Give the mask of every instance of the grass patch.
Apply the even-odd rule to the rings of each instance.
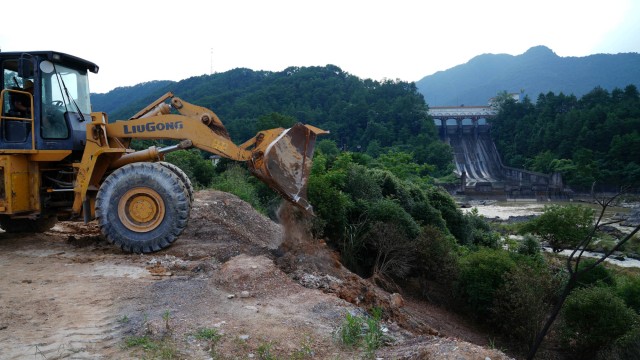
[[[213,328],[202,328],[197,331],[194,335],[197,339],[203,340],[214,341],[218,341],[222,336],[218,331],[217,329]]]
[[[175,344],[169,339],[155,340],[146,335],[144,336],[133,336],[125,339],[125,347],[134,350],[134,356],[139,357],[140,350],[145,355],[140,358],[145,358],[169,360],[178,359],[178,353]]]
[[[366,319],[366,330],[363,336],[365,354],[370,358],[374,357],[375,351],[383,345],[383,333],[380,324],[382,313],[381,309],[375,307],[372,311],[372,316]]]
[[[362,316],[354,315],[347,313],[345,319],[338,330],[339,339],[342,344],[351,347],[355,347],[362,348],[365,353],[365,358],[374,358],[376,350],[382,346],[384,342],[384,336],[380,324],[382,317],[382,310],[379,308],[373,308],[371,311],[371,316],[366,317]]]
[[[216,347],[218,343],[222,338],[222,334],[220,334],[216,328],[201,328],[193,335],[196,339],[206,341],[209,347],[208,351],[212,358],[213,359],[218,359],[220,355],[216,353]]]
[[[339,329],[340,340],[342,344],[349,346],[356,346],[360,343],[362,332],[363,325],[364,321],[362,317],[354,315],[347,313],[344,321]]]

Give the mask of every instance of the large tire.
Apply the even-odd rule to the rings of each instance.
[[[185,172],[180,168],[178,166],[168,162],[159,162],[157,163],[171,170],[174,174],[178,176],[183,183],[189,197],[190,203],[193,204],[194,200],[194,188],[189,178]]]
[[[183,181],[170,170],[164,166],[154,163],[134,163],[123,166],[109,175],[101,186],[96,199],[96,217],[101,231],[108,241],[118,246],[125,251],[137,253],[149,253],[163,249],[171,245],[178,237],[187,225],[190,211],[190,202]]]
[[[28,219],[24,218],[12,219],[8,216],[0,216],[0,227],[8,233],[42,233],[51,229],[57,222],[57,218],[54,216],[46,217],[42,217],[35,219]]]

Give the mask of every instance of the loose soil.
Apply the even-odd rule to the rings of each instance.
[[[363,351],[341,345],[336,334],[348,313],[365,316],[367,310],[376,305],[384,309],[383,327],[388,344],[377,351],[375,357],[389,359],[508,359],[502,352],[488,348],[487,336],[467,325],[464,320],[438,307],[410,297],[387,293],[350,272],[340,264],[339,257],[320,241],[308,238],[304,219],[290,207],[282,208],[280,225],[254,211],[251,206],[231,194],[207,190],[196,193],[189,225],[177,242],[164,251],[147,255],[127,254],[105,241],[95,223],[60,222],[52,230],[42,234],[0,234],[0,359],[109,359],[154,358],[204,359],[269,358],[361,359]],[[217,340],[204,339],[202,329],[215,329]]]

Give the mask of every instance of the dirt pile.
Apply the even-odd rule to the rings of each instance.
[[[409,299],[403,304],[340,266],[337,254],[320,241],[303,237],[307,229],[303,220],[300,234],[288,230],[261,215],[235,196],[215,191],[196,192],[190,223],[182,237],[166,250],[148,255],[125,254],[100,237],[97,225],[62,222],[45,234],[19,235],[0,233],[0,331],[0,359],[47,358],[109,359],[114,358],[155,358],[170,354],[175,358],[188,359],[259,357],[267,348],[269,355],[285,359],[312,353],[315,359],[360,358],[360,351],[342,347],[337,343],[335,334],[347,312],[362,313],[353,303],[365,309],[375,306],[398,308],[415,328],[425,328],[451,321],[429,309],[430,318]],[[415,335],[390,317],[385,323],[392,346],[379,351],[383,358],[413,358]],[[458,340],[437,337],[438,346],[448,345],[450,359],[470,345]],[[215,344],[195,336],[202,329],[212,330],[221,335]],[[488,350],[477,353],[480,359],[489,356],[493,360],[503,358]],[[428,348],[436,338],[424,337],[419,346]],[[147,341],[142,345],[129,345],[136,342]]]

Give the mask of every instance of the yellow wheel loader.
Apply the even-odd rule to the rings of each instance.
[[[0,226],[7,232],[42,232],[48,230],[59,220],[97,221],[105,239],[126,251],[140,253],[154,252],[167,247],[177,239],[187,224],[193,199],[193,187],[184,172],[176,166],[163,161],[164,154],[180,149],[195,147],[226,158],[246,162],[249,170],[287,200],[308,211],[313,211],[306,198],[306,189],[316,136],[326,132],[312,126],[299,124],[287,129],[278,128],[259,132],[255,137],[240,145],[232,142],[223,124],[213,111],[184,101],[169,92],[127,120],[110,122],[106,113],[91,111],[88,72],[98,73],[98,65],[71,55],[52,51],[27,52],[0,52],[3,86],[0,95]],[[130,148],[132,139],[173,139],[177,145],[136,151]]]

